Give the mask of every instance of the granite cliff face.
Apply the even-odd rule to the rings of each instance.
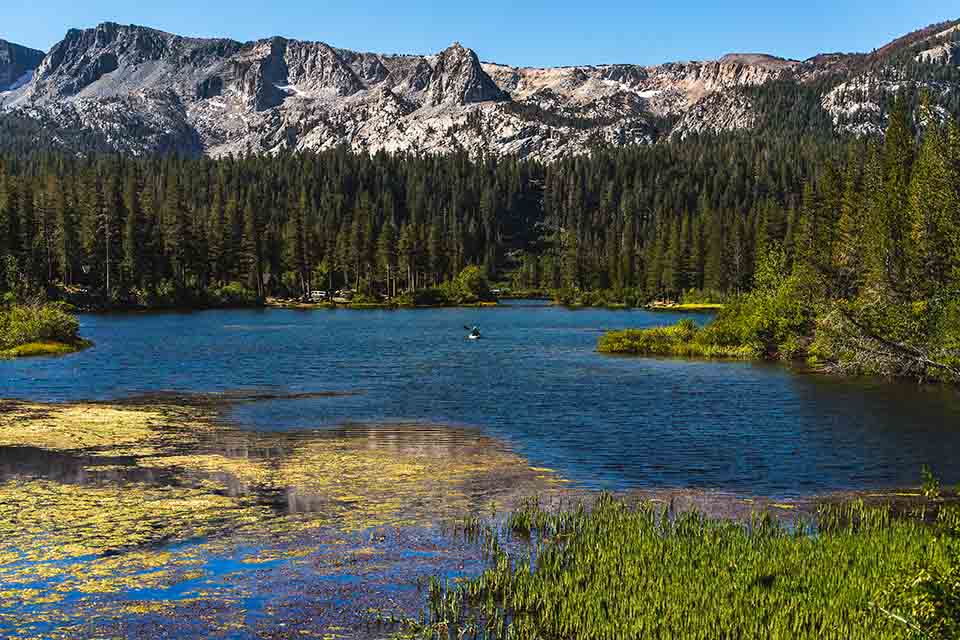
[[[960,30],[955,22],[935,26],[904,37],[871,55],[825,54],[801,62],[761,54],[731,54],[714,61],[672,63],[651,67],[627,64],[540,69],[481,62],[473,51],[457,43],[433,56],[409,56],[354,52],[319,43],[276,38],[246,43],[223,39],[187,38],[147,28],[106,23],[92,29],[72,30],[45,55],[0,41],[0,111],[40,121],[47,127],[96,132],[113,149],[135,155],[173,151],[214,156],[328,148],[345,145],[357,151],[441,153],[463,150],[475,155],[516,155],[550,161],[566,155],[587,153],[601,146],[647,144],[666,137],[681,138],[698,133],[757,128],[765,117],[757,98],[774,86],[794,85],[818,92],[820,106],[841,130],[870,134],[882,128],[887,97],[907,80],[891,61],[909,55],[924,67],[955,67],[960,61]],[[958,90],[956,83],[910,79],[941,93]]]
[[[34,71],[39,67],[44,56],[43,52],[20,46],[0,39],[0,92],[14,90],[28,83],[32,78]]]

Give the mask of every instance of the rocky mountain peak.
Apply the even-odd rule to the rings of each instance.
[[[53,47],[40,66],[30,90],[31,100],[71,98],[75,96],[90,97],[123,96],[134,90],[170,89],[172,82],[238,51],[242,45],[231,40],[187,38],[137,25],[122,25],[108,22],[89,29],[70,29],[63,40]]]
[[[16,89],[30,81],[34,72],[39,66],[45,54],[43,52],[25,47],[0,39],[0,92]]]
[[[0,117],[9,111],[57,131],[63,141],[93,133],[118,152],[140,154],[174,151],[215,156],[293,150],[318,150],[344,145],[361,152],[513,154],[547,161],[591,151],[603,145],[624,146],[705,133],[756,128],[769,121],[762,92],[789,90],[789,83],[803,84],[817,93],[795,92],[817,116],[817,127],[832,120],[835,130],[870,136],[882,131],[887,99],[899,89],[898,66],[912,58],[920,66],[914,86],[930,88],[937,96],[954,95],[960,88],[949,72],[929,66],[960,64],[960,23],[951,21],[920,30],[870,54],[822,54],[801,62],[760,53],[733,53],[716,60],[669,63],[653,66],[616,64],[537,68],[480,62],[476,53],[458,42],[432,56],[356,52],[322,43],[275,37],[252,42],[184,37],[140,26],[105,23],[90,29],[72,29],[47,55],[0,41]]]
[[[458,41],[437,55],[428,91],[427,103],[432,106],[447,105],[464,105],[470,103],[510,100],[509,95],[502,91],[484,70],[475,52],[462,46]]]

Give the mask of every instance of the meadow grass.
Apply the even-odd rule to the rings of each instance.
[[[712,520],[695,513],[676,515],[650,504],[632,508],[606,495],[591,509],[544,510],[533,504],[510,516],[504,529],[487,529],[484,545],[488,553],[488,568],[477,578],[453,584],[435,578],[430,585],[427,610],[403,632],[407,637],[504,639],[575,638],[579,640],[637,638],[737,638],[881,640],[888,638],[949,638],[958,628],[949,621],[949,596],[956,607],[957,587],[947,596],[933,587],[929,598],[916,590],[917,575],[955,575],[957,510],[943,511],[932,525],[930,512],[896,516],[891,508],[866,507],[860,503],[822,509],[815,526],[798,520],[786,526],[765,515],[746,523]],[[526,552],[507,552],[504,535],[529,539]]]

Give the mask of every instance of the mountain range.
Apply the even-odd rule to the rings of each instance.
[[[213,156],[323,149],[345,145],[358,152],[464,153],[497,156],[510,155],[547,161],[604,147],[637,145],[707,133],[790,125],[871,136],[882,130],[890,97],[903,89],[925,89],[942,112],[957,112],[960,86],[960,21],[931,25],[867,54],[826,53],[801,61],[760,54],[731,54],[712,61],[677,62],[653,66],[619,64],[532,69],[481,61],[474,51],[458,43],[430,56],[362,53],[313,42],[276,37],[252,42],[184,37],[140,26],[105,23],[91,29],[72,29],[47,54],[0,40],[0,117],[31,123],[54,144],[68,149],[95,140],[98,148],[135,155],[173,152]],[[801,114],[787,120],[782,113]]]

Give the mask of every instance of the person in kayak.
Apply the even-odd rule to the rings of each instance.
[[[472,340],[476,340],[481,338],[481,334],[479,328],[475,326],[471,328],[466,326],[463,327],[469,332],[467,338]]]

